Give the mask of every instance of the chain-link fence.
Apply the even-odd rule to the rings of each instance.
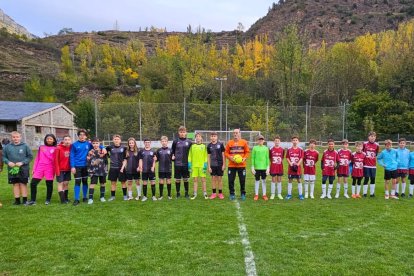
[[[221,113],[219,104],[169,103],[158,103],[133,102],[129,103],[105,103],[97,105],[97,135],[105,140],[110,140],[113,133],[121,134],[123,138],[134,137],[138,140],[145,138],[157,140],[163,135],[167,135],[171,139],[177,136],[177,130],[180,125],[186,126],[189,132],[199,129],[206,130],[229,130],[237,128],[260,131],[267,140],[272,140],[275,134],[281,135],[282,140],[290,140],[291,134],[298,134],[303,142],[313,138],[319,140],[325,140],[329,138],[340,140],[348,137],[348,132],[346,118],[347,106],[343,105],[336,107],[296,106],[285,107],[268,105],[262,106],[246,106],[223,103]]]

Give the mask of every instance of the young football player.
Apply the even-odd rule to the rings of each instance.
[[[397,177],[396,188],[396,193],[397,197],[399,194],[400,180],[401,182],[401,192],[400,196],[405,198],[406,182],[406,178],[409,172],[410,151],[406,148],[406,139],[404,138],[400,138],[399,141],[399,148],[397,149],[398,159]]]
[[[167,191],[168,199],[171,200],[172,198],[171,188],[172,168],[172,159],[171,150],[168,146],[168,136],[161,136],[161,145],[162,147],[157,150],[156,154],[158,165],[159,187],[160,195],[159,200],[163,200],[163,194],[164,184],[168,185],[167,186]]]
[[[277,184],[278,199],[283,200],[282,191],[282,178],[284,170],[283,165],[283,161],[285,154],[285,153],[284,149],[280,146],[281,140],[280,141],[280,136],[275,136],[274,141],[274,145],[270,150],[269,154],[270,162],[270,174],[272,178],[271,187],[271,195],[270,199],[274,200],[275,196],[276,188],[276,182]]]
[[[139,170],[141,173],[143,184],[143,195],[142,200],[143,202],[147,200],[147,185],[148,181],[150,182],[152,195],[152,200],[155,201],[157,200],[156,195],[156,189],[155,182],[156,184],[155,172],[156,156],[155,152],[151,149],[151,141],[148,139],[144,139],[144,149],[140,150],[139,163]]]
[[[389,194],[389,183],[391,182],[392,186],[391,193],[391,198],[398,199],[396,195],[396,182],[398,175],[397,176],[398,159],[398,155],[397,150],[393,149],[391,140],[385,140],[385,148],[378,156],[378,163],[384,167],[385,193],[385,199],[389,199],[390,195]]]
[[[31,201],[27,204],[31,205],[35,205],[37,196],[37,186],[44,177],[46,182],[47,191],[45,205],[49,205],[50,203],[53,191],[53,182],[55,175],[56,169],[55,162],[57,141],[55,136],[52,134],[47,134],[44,139],[44,145],[40,146],[38,152],[34,162],[33,169],[33,173],[30,185],[31,187]]]
[[[198,187],[198,179],[201,179],[204,198],[208,199],[206,184],[207,157],[207,152],[206,145],[202,143],[203,141],[202,137],[200,133],[196,133],[195,138],[195,143],[191,146],[188,157],[188,167],[190,172],[193,179],[193,195],[191,198],[192,200],[196,199],[197,195]]]
[[[301,177],[302,173],[301,169],[303,161],[303,156],[304,152],[302,148],[299,147],[299,137],[295,135],[291,137],[292,147],[289,148],[286,153],[286,158],[289,166],[288,169],[288,193],[285,199],[290,200],[292,197],[292,181],[296,179],[298,186],[299,199],[302,200],[304,199],[303,193],[303,189],[301,181]]]
[[[328,199],[332,199],[331,194],[332,188],[333,190],[333,185],[335,178],[335,174],[336,166],[338,159],[338,153],[335,151],[334,146],[335,145],[333,139],[328,139],[328,149],[325,150],[322,157],[321,161],[322,177],[322,193],[321,198],[323,199],[327,197]],[[329,183],[328,190],[327,192],[326,185],[326,181],[329,180]]]
[[[179,137],[175,140],[173,142],[171,150],[172,154],[172,159],[174,162],[174,173],[176,188],[177,198],[181,198],[180,188],[181,190],[181,180],[183,181],[185,190],[185,198],[189,200],[189,184],[188,180],[190,175],[188,168],[188,155],[190,148],[192,144],[191,140],[187,139],[187,130],[184,126],[180,126],[178,130]]]
[[[21,134],[16,131],[12,131],[11,136],[12,142],[7,145],[3,150],[3,161],[8,167],[8,183],[13,185],[13,189],[15,201],[13,205],[19,205],[22,203],[20,197],[22,196],[24,205],[27,205],[27,185],[29,177],[29,167],[30,163],[33,158],[32,152],[28,145],[22,142],[21,141]]]
[[[95,187],[99,180],[100,188],[100,201],[105,203],[105,192],[106,176],[108,172],[108,166],[107,155],[103,153],[102,149],[100,147],[100,140],[97,138],[93,138],[92,143],[93,149],[89,152],[87,157],[88,163],[88,171],[91,179],[89,189],[89,197],[88,204],[93,204],[93,198]]]
[[[312,139],[309,142],[309,147],[304,152],[304,158],[303,162],[304,172],[304,180],[305,194],[305,198],[308,198],[308,194],[312,200],[313,198],[314,200],[314,191],[316,176],[316,164],[319,160],[319,152],[315,149],[316,147],[316,140]],[[309,185],[310,187],[310,194],[309,191]]]
[[[360,198],[361,183],[363,178],[363,173],[364,163],[366,156],[366,155],[363,151],[363,143],[359,142],[356,142],[356,151],[352,154],[351,158],[352,170],[351,176],[352,174],[352,198]]]
[[[126,173],[121,171],[125,157],[126,157],[127,148],[121,145],[121,135],[115,134],[112,141],[114,143],[106,148],[108,154],[110,159],[110,167],[108,175],[108,180],[111,181],[111,198],[110,196],[109,201],[115,200],[117,181],[121,181],[123,196],[123,200],[128,200],[127,194],[126,177]]]
[[[223,184],[222,179],[226,164],[225,163],[225,153],[224,155],[225,150],[224,146],[222,142],[218,141],[218,137],[217,132],[211,132],[210,137],[210,142],[207,147],[208,159],[208,170],[212,177],[212,194],[209,199],[214,199],[218,196],[219,199],[224,199],[223,191]],[[217,188],[218,190],[218,195],[217,194]]]
[[[364,142],[363,146],[363,150],[366,154],[366,158],[364,162],[364,177],[363,196],[367,198],[368,188],[368,183],[370,180],[370,197],[375,197],[375,189],[376,167],[376,158],[378,154],[379,150],[379,146],[376,142],[376,133],[372,131],[368,133],[368,141]]]
[[[134,181],[137,192],[136,200],[140,200],[141,194],[140,178],[139,167],[139,158],[138,154],[139,152],[136,141],[133,137],[128,139],[128,149],[127,149],[121,170],[121,173],[126,173],[126,179],[128,183],[128,200],[133,200],[133,194],[132,187]]]
[[[411,198],[413,197],[414,189],[414,151],[411,151],[409,157],[409,178],[410,182],[409,193],[409,197]]]
[[[343,139],[345,140],[342,140],[342,148],[338,150],[338,159],[339,157],[338,164],[339,162],[338,167],[337,174],[338,178],[335,198],[339,198],[340,194],[340,190],[341,184],[342,182],[344,189],[344,196],[345,198],[349,198],[348,191],[348,185],[349,169],[350,171],[349,165],[351,162],[352,154],[351,150],[348,149],[349,144],[347,139]]]
[[[58,191],[60,199],[62,204],[66,204],[69,203],[68,194],[68,187],[71,180],[70,152],[71,148],[72,141],[71,136],[65,135],[62,142],[56,147],[55,165],[56,171],[56,180],[58,183]]]
[[[254,200],[257,201],[259,197],[259,190],[260,182],[261,180],[262,192],[262,196],[263,200],[267,201],[268,199],[266,192],[266,177],[269,173],[270,168],[269,167],[270,163],[269,156],[269,151],[268,147],[264,145],[264,138],[262,135],[258,135],[257,140],[258,144],[253,147],[252,154],[252,167],[251,169],[252,173],[255,177],[255,193]]]

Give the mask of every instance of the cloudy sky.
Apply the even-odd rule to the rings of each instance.
[[[58,0],[0,0],[0,8],[17,22],[25,27],[32,33],[38,36],[46,34],[55,34],[64,27],[71,28],[76,32],[105,30],[114,29],[115,22],[118,22],[119,29],[125,31],[138,31],[141,26],[142,30],[148,27],[167,28],[167,31],[185,31],[189,23],[194,30],[197,26],[214,31],[235,30],[240,21],[246,30],[257,20],[266,15],[269,7],[276,1],[268,0],[155,0],[148,1],[138,0],[72,0],[68,1]]]

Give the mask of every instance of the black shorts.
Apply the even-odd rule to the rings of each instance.
[[[337,177],[345,177],[345,178],[349,177],[349,174],[337,174]]]
[[[155,173],[153,172],[147,172],[149,173],[143,172],[142,175],[142,180],[145,181],[155,181],[156,177],[155,179]]]
[[[255,180],[258,181],[261,179],[266,179],[266,170],[256,170],[255,173],[256,171],[255,176]]]
[[[91,175],[91,179],[90,184],[96,184],[98,183],[98,179],[100,184],[105,184],[106,182],[106,176],[97,176],[93,175],[92,177]]]
[[[273,177],[280,176],[283,176],[283,173],[279,173],[275,174],[269,174]]]
[[[112,167],[109,171],[108,178],[109,181],[115,181],[115,182],[119,180],[121,182],[125,182],[126,180],[126,174],[120,172],[120,169],[116,168],[112,169]]]
[[[408,174],[409,170],[407,169],[398,169],[397,172],[397,176],[403,178],[405,178]]]
[[[140,173],[136,173],[130,174],[131,173],[126,173],[126,180],[131,181],[135,180],[139,180],[140,178]]]
[[[159,179],[171,179],[172,177],[172,173],[170,172],[159,172]]]
[[[8,179],[8,183],[11,184],[27,184],[29,180],[28,178],[18,178],[12,177]]]
[[[190,174],[187,166],[175,166],[174,169],[174,178],[177,179],[188,179],[190,176]]]
[[[212,168],[211,166],[212,173],[211,171],[211,176],[223,176],[224,173],[222,169],[222,166],[213,166]]]
[[[56,181],[59,183],[70,181],[71,181],[71,172],[69,171],[61,171],[59,176],[56,176]]]
[[[390,170],[385,170],[384,173],[384,180],[397,179],[398,175],[397,170],[389,171]]]
[[[367,177],[374,178],[376,177],[376,168],[370,168],[364,167],[363,169],[364,177],[367,178]]]
[[[288,175],[288,179],[290,180],[291,179],[296,179],[300,180],[301,179],[301,175]]]
[[[322,180],[322,184],[325,184],[327,179],[328,180],[329,180],[328,182],[330,183],[328,184],[333,184],[335,179],[335,176],[323,175]]]

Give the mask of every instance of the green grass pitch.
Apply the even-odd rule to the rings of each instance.
[[[45,198],[45,181],[39,184],[38,205],[29,207],[11,205],[13,200],[12,189],[6,180],[6,171],[0,175],[0,199],[4,206],[0,210],[0,275],[55,275],[59,274],[122,275],[144,274],[149,275],[163,274],[176,275],[246,275],[244,248],[240,234],[236,203],[229,201],[227,179],[224,179],[225,200],[206,200],[200,197],[193,201],[183,199],[152,202],[122,201],[122,193],[119,187],[115,202],[100,203],[97,199],[93,205],[82,204],[77,207],[59,204],[56,185],[51,206],[42,205]],[[373,275],[412,274],[414,267],[413,257],[414,247],[414,199],[385,200],[383,196],[383,168],[377,170],[376,198],[320,200],[320,172],[319,168],[314,201],[310,199],[300,201],[297,197],[297,189],[294,183],[294,200],[253,201],[254,181],[252,174],[248,171],[247,186],[248,199],[244,202],[238,201],[253,255],[257,275],[328,274],[359,275]],[[286,195],[286,177],[284,177],[282,194]],[[73,196],[73,180],[69,194]],[[236,191],[239,196],[239,187],[236,181]],[[210,177],[207,184],[210,192]],[[107,182],[107,196],[110,187]],[[270,180],[267,186],[270,191]]]

